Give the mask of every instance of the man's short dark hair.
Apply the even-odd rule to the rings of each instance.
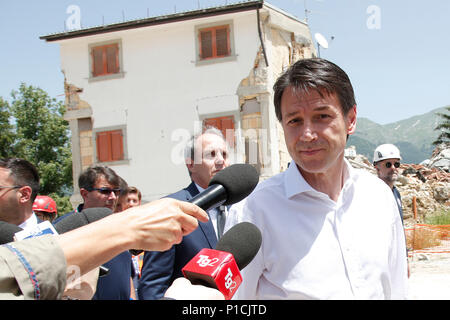
[[[14,180],[14,183],[19,186],[29,186],[32,190],[30,202],[34,202],[40,188],[40,181],[38,172],[35,166],[30,162],[24,159],[16,158],[7,158],[3,159],[0,159],[0,167],[11,170],[11,175]]]
[[[114,187],[120,187],[120,177],[116,174],[114,170],[106,166],[95,165],[89,167],[81,173],[78,180],[79,188],[82,188],[88,190],[94,187],[99,177],[102,176]]]
[[[322,90],[329,94],[336,94],[341,106],[344,115],[346,115],[356,103],[352,86],[348,75],[337,65],[327,60],[319,58],[312,58],[310,59],[303,59],[298,61],[291,66],[279,77],[274,85],[274,98],[275,112],[278,120],[282,121],[281,106],[281,101],[283,93],[286,88],[292,86],[295,93],[307,92],[313,89],[323,96]]]

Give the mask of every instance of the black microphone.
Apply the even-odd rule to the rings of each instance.
[[[248,196],[254,189],[258,183],[259,179],[259,175],[254,167],[248,164],[234,164],[218,172],[211,180],[207,189],[206,189],[188,201],[189,202],[195,204],[206,211],[210,209],[218,207],[221,205],[230,205],[239,202]]]
[[[254,167],[248,164],[234,164],[218,172],[211,180],[207,189],[206,189],[191,199],[187,201],[196,205],[206,211],[210,209],[218,207],[221,205],[230,205],[239,202],[248,196],[254,189],[258,183],[259,179],[259,175]],[[143,250],[135,249],[129,250],[131,254],[136,255],[140,254]]]
[[[15,233],[22,231],[23,229],[14,224],[8,223],[4,221],[0,221],[0,245],[2,245],[14,241],[14,237]]]
[[[97,208],[89,208],[85,209],[78,213],[74,213],[67,217],[54,224],[54,227],[59,234],[61,234],[78,228],[106,217],[113,213],[109,208],[103,207],[99,207]]]
[[[247,222],[243,222],[234,226],[220,238],[215,250],[206,248],[201,250],[194,258],[190,260],[182,270],[184,276],[193,284],[199,284],[219,290],[224,296],[226,300],[230,300],[243,280],[240,271],[248,265],[256,255],[260,248],[262,241],[262,236],[260,230],[253,224]]]
[[[251,262],[258,252],[261,246],[262,240],[262,236],[261,232],[257,226],[248,222],[241,222],[229,229],[219,240],[216,246],[216,250],[224,251],[233,254],[239,269],[242,270]]]

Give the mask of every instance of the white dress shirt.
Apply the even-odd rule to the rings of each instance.
[[[344,185],[336,203],[325,194],[314,189],[305,181],[294,161],[286,171],[260,183],[248,198],[231,207],[225,230],[242,221],[248,221],[260,228],[262,235],[262,245],[257,255],[247,267],[242,271],[243,281],[236,293],[234,299],[405,299],[407,294],[407,263],[405,255],[405,237],[398,210],[390,189],[383,181],[369,173],[352,168],[346,161]]]
[[[26,221],[25,221],[21,224],[18,226],[24,230],[31,230],[37,226],[38,222],[38,221],[37,217],[34,212],[33,213]]]

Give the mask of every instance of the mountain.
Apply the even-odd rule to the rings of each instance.
[[[434,129],[443,119],[436,113],[446,113],[446,107],[441,107],[433,110],[427,113],[385,125],[378,124],[366,118],[358,118],[356,132],[348,139],[347,146],[355,145],[357,153],[366,156],[371,162],[373,159],[373,153],[375,148],[379,145],[385,143],[391,143],[396,145],[400,150],[404,163],[418,164],[424,160],[430,158],[434,147],[432,144],[440,133]]]

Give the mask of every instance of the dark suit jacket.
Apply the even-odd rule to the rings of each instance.
[[[168,251],[162,252],[145,252],[144,257],[141,277],[139,281],[138,294],[140,300],[160,299],[168,288],[176,278],[183,277],[181,270],[202,248],[215,248],[217,243],[217,237],[213,226],[210,219],[207,223],[199,222],[199,227],[191,233],[183,238],[181,243],[173,246]],[[168,196],[170,198],[185,201],[189,200],[199,193],[198,189],[193,182],[188,187]]]

